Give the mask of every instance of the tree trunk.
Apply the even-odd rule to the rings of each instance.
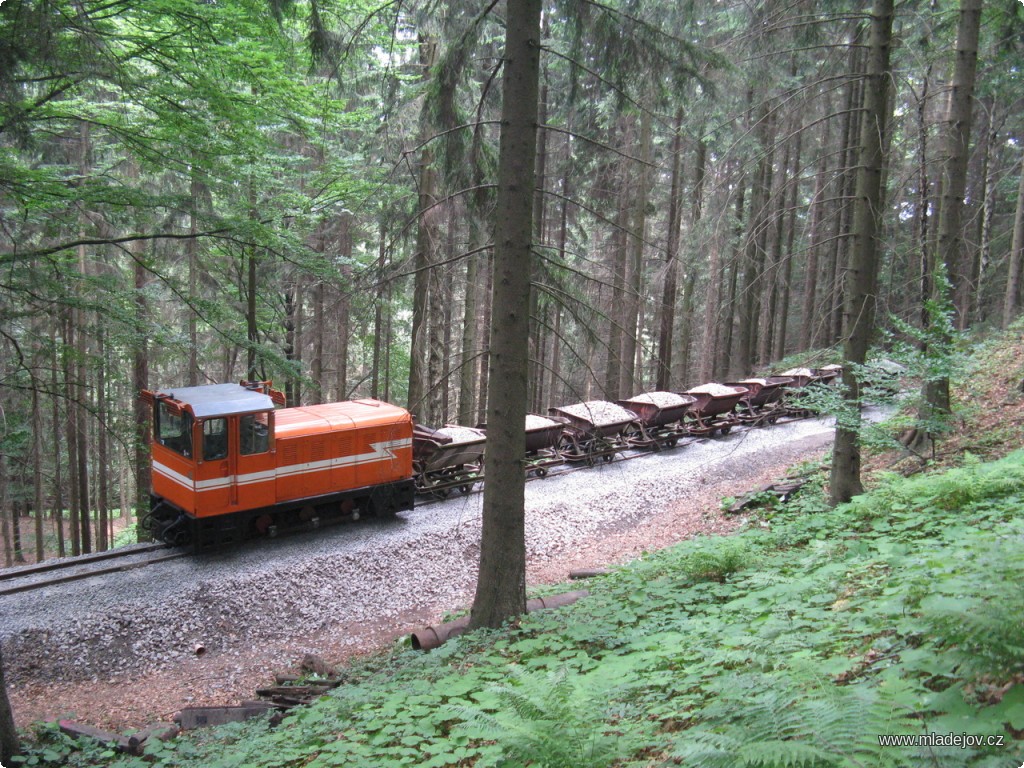
[[[249,381],[255,381],[260,379],[256,365],[257,361],[258,333],[256,311],[257,272],[257,255],[255,247],[250,246],[247,261],[246,300],[247,352],[246,376]]]
[[[530,408],[534,411],[541,411],[544,394],[545,369],[543,364],[546,328],[540,317],[541,293],[538,286],[542,279],[543,273],[539,260],[534,260],[530,302],[530,314],[532,321],[530,349],[532,358],[528,380]],[[547,206],[546,186],[547,164],[547,131],[542,130],[538,132],[536,163],[536,181],[533,198],[533,213],[534,241],[539,244],[545,244],[545,226]],[[540,87],[538,124],[542,126],[547,124],[548,86],[545,84]]]
[[[62,470],[60,397],[52,397],[52,451],[54,467],[53,495],[54,499],[53,516],[56,528],[58,557],[64,557],[66,553],[63,519],[64,511],[64,504]],[[57,372],[60,365],[60,358],[64,356],[59,354],[56,342],[56,328],[51,328],[50,344],[53,350],[51,365],[50,387],[52,392],[59,393],[59,386]],[[136,397],[136,408],[146,405]]]
[[[607,364],[605,370],[604,399],[611,401],[619,400],[621,386],[623,341],[626,319],[627,264],[629,259],[629,236],[627,232],[630,222],[631,183],[629,162],[625,157],[617,161],[616,183],[619,193],[615,201],[616,211],[614,226],[609,239],[608,252],[611,277],[611,299],[606,311],[608,319],[607,350]],[[623,125],[617,138],[618,146],[624,149],[633,141],[632,118],[620,118]]]
[[[199,269],[198,262],[198,213],[200,189],[196,170],[194,166],[190,170],[189,238],[185,242],[188,267],[189,300],[188,319],[189,354],[187,379],[189,386],[195,386],[199,384],[200,375],[198,357],[198,314],[195,308],[197,306]],[[135,180],[138,176],[138,169],[135,165]]]
[[[14,565],[13,549],[12,522],[13,512],[9,511],[8,502],[8,489],[7,458],[5,454],[0,451],[0,536],[3,540],[4,552],[4,567],[9,568]]]
[[[490,361],[491,330],[494,275],[494,262],[493,255],[489,255],[482,260],[483,272],[483,295],[486,299],[483,304],[483,309],[480,315],[479,336],[480,336],[481,358],[479,362],[479,381],[477,392],[478,422],[486,423],[488,416]]]
[[[639,351],[638,336],[640,332],[641,300],[643,293],[643,255],[646,238],[648,200],[650,196],[652,152],[651,119],[649,111],[644,111],[641,116],[640,135],[640,148],[642,163],[639,170],[632,208],[631,227],[633,233],[629,236],[627,252],[626,291],[624,306],[624,321],[622,352],[622,372],[619,391],[630,397],[641,388],[636,375],[636,359]]]
[[[692,361],[694,319],[696,304],[696,289],[699,272],[696,240],[698,225],[702,217],[704,188],[706,176],[707,150],[706,142],[698,140],[694,168],[694,177],[690,200],[690,234],[691,242],[686,250],[685,274],[681,304],[681,318],[679,336],[679,368],[682,382],[692,382]]]
[[[722,309],[721,318],[724,327],[713,378],[730,373],[733,358],[734,324],[738,296],[737,291],[743,259],[743,249],[740,245],[746,196],[747,180],[744,175],[737,183],[735,210],[735,222],[734,241],[736,245],[731,247],[728,281],[728,288],[726,301]]]
[[[329,249],[341,256],[340,277],[335,308],[332,314],[333,335],[336,343],[335,379],[336,401],[346,400],[349,396],[348,379],[348,364],[350,339],[352,275],[350,263],[353,252],[354,243],[352,231],[353,217],[351,213],[345,212],[339,215],[336,221],[331,222],[328,237]]]
[[[137,536],[140,541],[150,540],[150,534],[139,524],[149,511],[150,503],[149,436],[151,428],[149,407],[141,398],[141,392],[149,388],[148,371],[148,309],[145,291],[146,283],[146,272],[142,259],[144,245],[138,240],[128,246],[134,257],[134,321],[137,338],[133,351],[132,389],[134,417],[133,471],[135,482],[135,508]]]
[[[79,465],[77,456],[78,446],[76,435],[76,426],[77,422],[75,400],[75,393],[72,376],[71,358],[74,339],[72,318],[73,310],[67,308],[62,318],[63,332],[62,366],[64,395],[66,404],[65,437],[68,455],[69,517],[69,531],[71,546],[71,554],[75,556],[81,554],[80,519],[78,514],[79,504],[79,487],[78,479]]]
[[[679,245],[681,164],[681,140],[683,112],[678,108],[675,117],[672,145],[672,169],[669,200],[666,245],[666,266],[663,280],[657,356],[655,360],[656,389],[660,391],[668,390],[671,377],[673,334],[678,277],[678,257]]]
[[[316,276],[313,291],[313,339],[312,358],[310,364],[310,376],[313,382],[313,390],[309,399],[310,404],[318,404],[324,401],[323,371],[324,337],[325,326],[324,319],[324,281]],[[375,336],[374,359],[372,371],[373,383],[371,389],[371,397],[377,397],[377,360],[376,356],[377,345]],[[380,299],[376,304],[374,332],[379,334],[380,318]]]
[[[529,293],[532,258],[532,197],[534,189],[538,96],[541,0],[508,0],[503,80],[502,125],[499,153],[497,219],[494,238],[495,272],[490,347],[491,389],[488,399],[488,449],[486,459],[480,568],[471,621],[473,627],[499,627],[507,618],[525,612],[525,582],[526,568],[523,458],[527,393],[527,346],[529,335]]]
[[[821,151],[818,159],[808,235],[808,251],[804,274],[804,289],[802,306],[800,350],[808,350],[816,347],[819,336],[817,331],[818,325],[817,299],[818,289],[817,282],[822,241],[821,234],[824,228],[824,220],[827,207],[825,200],[825,191],[827,187],[827,152]],[[831,120],[823,120],[821,147],[830,147]],[[826,114],[830,108],[830,100],[826,100],[825,105]]]
[[[385,305],[389,305],[390,295],[390,281],[385,278],[386,258],[387,250],[386,246],[387,230],[383,216],[380,223],[378,250],[377,277],[380,286],[375,304],[374,319],[374,343],[372,355],[371,382],[371,397],[379,399],[381,395],[381,369],[385,342],[384,317]],[[385,380],[388,375],[385,371]]]
[[[762,107],[758,131],[761,157],[754,175],[744,250],[737,334],[738,339],[735,352],[731,359],[729,368],[731,376],[745,376],[752,370],[759,334],[758,321],[760,313],[761,297],[766,280],[764,269],[766,255],[767,227],[766,214],[772,182],[774,131],[774,113],[769,111],[769,105],[766,101]]]
[[[1022,260],[1024,260],[1024,161],[1022,161],[1015,214],[1011,248],[1009,256],[1009,267],[1004,302],[1002,324],[1003,328],[1008,327],[1019,311],[1020,303]]]
[[[32,459],[33,465],[36,469],[33,473],[33,498],[35,533],[35,562],[42,562],[45,556],[43,488],[43,473],[39,470],[43,465],[42,434],[44,427],[40,405],[39,390],[39,382],[33,377],[31,400],[32,442]]]
[[[284,314],[283,323],[284,338],[283,351],[286,361],[291,362],[295,359],[295,300],[297,288],[293,280],[286,288],[282,297]],[[285,397],[287,407],[295,407],[299,404],[297,399],[295,386],[297,377],[291,371],[290,367],[285,383]]]
[[[97,504],[98,508],[96,538],[98,551],[105,551],[111,547],[108,537],[109,510],[109,478],[110,468],[108,460],[108,448],[109,444],[107,428],[108,416],[108,396],[106,382],[107,359],[106,354],[106,337],[102,318],[98,318],[98,353],[100,364],[97,370],[96,391],[96,405],[97,417],[96,432],[97,454]]]
[[[886,159],[883,150],[888,121],[891,34],[893,21],[893,0],[875,0],[872,13],[867,70],[864,80],[858,170],[856,183],[851,258],[845,278],[844,329],[844,398],[847,411],[837,418],[830,483],[830,500],[833,505],[847,501],[861,492],[859,435],[861,383],[856,367],[865,363],[874,321],[878,265],[883,224],[884,192],[881,182]]]
[[[942,141],[944,163],[942,173],[935,273],[942,273],[944,280],[933,280],[932,297],[939,304],[952,300],[948,293],[955,278],[951,271],[959,260],[962,241],[962,217],[972,116],[972,103],[975,81],[982,0],[961,0],[954,71],[947,110],[946,126]],[[921,451],[934,443],[934,420],[944,418],[951,410],[948,374],[926,380],[918,419],[925,427],[917,431],[912,446]],[[945,329],[939,329],[940,345],[947,346],[952,343]]]
[[[792,273],[796,228],[797,208],[799,197],[801,158],[803,131],[798,129],[789,176],[791,178],[786,205],[788,219],[787,236],[781,278],[781,297],[775,348],[773,357],[776,361],[782,359],[786,354],[791,295]]]
[[[420,159],[418,205],[419,226],[417,231],[414,284],[408,407],[423,423],[432,423],[434,414],[430,413],[429,388],[434,382],[429,381],[428,374],[429,337],[430,333],[429,300],[432,266],[439,240],[436,203],[438,183],[434,152],[428,142],[423,148]],[[438,43],[435,37],[425,37],[420,40],[420,61],[424,79],[429,78],[429,71],[437,63]],[[423,117],[422,121],[425,133],[430,122]],[[420,140],[428,141],[431,136],[423,135]]]
[[[88,346],[85,331],[85,308],[77,307],[72,310],[71,317],[75,327],[74,335],[76,355],[73,392],[74,426],[74,435],[76,443],[77,471],[77,488],[80,552],[85,554],[92,553],[88,463],[87,408],[88,394],[86,361],[88,357]],[[82,122],[80,130],[80,147],[79,170],[83,178],[87,175],[91,154],[91,135],[88,123]],[[85,245],[78,247],[78,267],[80,279],[84,285],[88,272]]]
[[[20,743],[16,729],[12,710],[8,696],[5,681],[2,648],[0,648],[0,762],[5,766],[13,766],[12,758],[20,752]]]
[[[295,281],[294,327],[293,346],[292,353],[297,372],[294,378],[294,397],[297,405],[303,405],[303,360],[305,313],[305,276],[300,274]],[[348,335],[347,320],[344,325],[340,325],[339,331]]]
[[[466,271],[463,316],[463,333],[462,338],[459,401],[459,424],[471,425],[476,415],[476,402],[474,386],[477,378],[477,302],[478,254],[473,253],[466,258]]]

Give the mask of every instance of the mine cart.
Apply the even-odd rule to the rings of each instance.
[[[566,420],[560,440],[559,451],[565,461],[592,464],[599,458],[610,463],[615,453],[629,447],[625,435],[627,428],[637,420],[637,414],[614,403],[603,401],[589,401],[572,405],[549,408],[549,416]]]
[[[822,384],[823,379],[819,372],[806,368],[795,368],[784,372],[780,376],[791,378],[792,382],[784,386],[784,405],[785,415],[798,418],[805,418],[816,414],[817,410],[809,404],[809,396],[813,394],[814,388]]]
[[[842,374],[843,370],[842,366],[837,364],[830,364],[815,370],[816,377],[818,382],[828,384],[835,380]]]
[[[559,452],[559,446],[563,431],[568,421],[561,418],[550,418],[528,413],[525,418],[525,431],[524,464],[527,477],[534,475],[538,477],[545,477],[551,467],[562,464],[563,460]],[[476,429],[486,431],[487,423],[478,423]]]
[[[618,405],[636,414],[638,420],[626,430],[625,437],[631,447],[644,448],[674,447],[680,439],[688,434],[683,423],[685,415],[690,406],[696,402],[696,398],[690,395],[670,392],[656,391],[637,395],[630,399],[618,401]]]
[[[529,413],[526,417],[526,441],[525,464],[527,476],[532,474],[538,477],[545,477],[548,473],[549,468],[562,463],[562,458],[559,452],[559,445],[567,420],[563,419],[555,419]]]
[[[756,426],[775,423],[784,413],[783,397],[784,387],[793,381],[790,377],[777,376],[765,378],[751,378],[728,383],[727,386],[742,387],[748,390],[741,398],[736,410],[737,417],[741,424]]]
[[[483,461],[486,445],[486,435],[482,430],[460,426],[447,426],[437,430],[416,424],[413,435],[413,467],[415,474],[417,493],[430,494],[443,498],[455,487],[463,493],[471,492],[475,484],[482,479]]]
[[[791,378],[793,380],[786,387],[791,390],[803,388],[816,379],[816,373],[809,368],[794,368],[783,372],[778,376]]]
[[[719,430],[724,436],[739,422],[735,409],[741,398],[748,392],[747,387],[708,383],[687,391],[687,394],[695,398],[695,402],[689,406],[686,416],[686,427],[689,434],[696,436],[712,436]]]

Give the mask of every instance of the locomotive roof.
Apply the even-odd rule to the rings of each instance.
[[[372,399],[356,400],[288,408],[277,411],[275,419],[275,435],[279,438],[284,437],[332,432],[341,427],[371,427],[410,422],[411,418],[405,409],[385,402]]]
[[[159,390],[157,396],[168,396],[188,406],[196,418],[213,417],[272,410],[274,406],[272,398],[260,391],[251,390],[238,384],[226,383]]]

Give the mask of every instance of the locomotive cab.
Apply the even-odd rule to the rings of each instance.
[[[185,543],[186,536],[167,529],[177,521],[181,513],[197,518],[274,504],[274,406],[284,402],[283,396],[265,384],[242,383],[186,387],[167,392],[143,392],[143,398],[153,406],[152,469],[153,511],[149,523],[159,538]]]

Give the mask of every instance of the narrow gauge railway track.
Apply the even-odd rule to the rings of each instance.
[[[0,572],[0,597],[67,583],[105,574],[130,570],[186,556],[187,552],[174,549],[163,543],[156,543],[148,545],[113,550],[70,558],[63,558],[7,570]]]

